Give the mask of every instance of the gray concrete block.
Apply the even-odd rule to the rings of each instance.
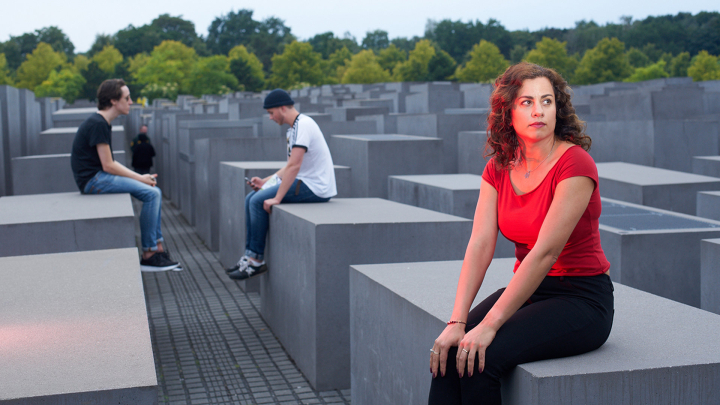
[[[502,379],[503,404],[513,405],[628,404],[684,404],[699,405],[720,402],[720,346],[716,338],[720,330],[720,316],[684,305],[615,283],[615,312],[613,328],[608,340],[601,348],[582,355],[522,364]],[[432,376],[428,372],[429,348],[445,327],[445,322],[451,314],[462,261],[448,262],[408,263],[350,266],[351,371],[353,404],[413,404],[426,403]],[[495,259],[491,264],[473,306],[498,289],[506,286],[512,277],[513,259]]]
[[[0,258],[0,293],[3,309],[0,315],[0,328],[3,332],[2,355],[0,359],[0,404],[44,404],[157,404],[157,382],[142,282],[139,269],[137,249],[114,249],[100,251],[9,257]]]
[[[716,314],[720,314],[720,239],[701,240],[701,309],[712,312]]]
[[[96,107],[85,107],[83,108],[66,108],[58,110],[52,113],[53,127],[57,128],[62,127],[78,127],[90,116],[98,111]],[[115,125],[124,125],[124,116],[119,116],[110,124]]]
[[[391,134],[385,135],[334,135],[330,144],[334,163],[351,167],[351,188],[353,197],[376,197],[387,198],[387,178],[391,175],[418,174],[435,174],[442,173],[442,141],[437,138]]]
[[[20,130],[22,139],[22,143],[21,147],[23,156],[31,154],[38,142],[37,136],[42,130],[41,114],[40,105],[36,100],[34,93],[30,90],[26,89],[19,89],[20,117]]]
[[[43,131],[37,134],[38,142],[32,155],[66,154],[72,152],[72,145],[77,132],[78,128],[68,127],[62,127],[58,128],[54,128]],[[113,151],[124,151],[125,141],[125,130],[123,126],[113,126],[111,142]]]
[[[458,134],[458,146],[457,150],[458,160],[458,172],[482,175],[488,159],[484,157],[487,134],[483,131],[460,131]]]
[[[696,216],[720,221],[720,191],[713,192],[697,192],[697,207]]]
[[[686,214],[694,215],[696,211],[696,196],[698,191],[709,191],[720,190],[720,178],[711,177],[621,162],[611,162],[607,163],[597,163],[601,196],[605,197]]]
[[[3,183],[4,187],[0,191],[0,195],[13,195],[12,185],[11,158],[22,156],[22,146],[23,140],[21,135],[19,89],[6,85],[0,85],[0,119],[2,123],[0,135],[0,141],[3,145],[2,150],[2,165]]]
[[[448,82],[432,82],[420,84],[410,86],[410,93],[405,98],[405,109],[407,114],[423,114],[443,112],[446,108],[464,108],[464,103],[463,94],[457,89],[454,83]]]
[[[317,123],[325,139],[329,146],[332,141],[332,136],[337,135],[350,135],[374,133],[378,125],[373,121],[356,120],[356,121],[339,122],[329,121],[318,121]],[[285,138],[285,132],[283,132],[283,138]]]
[[[700,240],[720,237],[720,222],[693,216],[602,198],[603,211],[600,218],[600,235],[604,251],[611,264],[611,273],[614,281],[657,295],[700,308],[701,279],[700,274]]]
[[[14,195],[43,194],[79,191],[71,167],[71,154],[40,155],[12,158],[12,174]],[[120,151],[113,151],[114,159],[125,166],[126,160],[125,152]]]
[[[265,178],[285,166],[286,161],[269,161],[263,162],[250,161],[246,162],[221,162],[219,174],[219,254],[221,264],[225,267],[232,267],[244,253],[246,241],[246,231],[244,202],[246,197],[252,190],[245,182],[245,177],[249,178],[256,177]],[[350,196],[350,167],[335,165],[335,172],[338,194],[337,198],[346,198]],[[259,291],[260,279],[256,277],[245,281],[239,281],[238,284],[243,291],[250,292]]]
[[[388,200],[428,209],[473,220],[478,200],[482,178],[478,175],[468,174],[442,174],[434,175],[390,176],[388,180]],[[494,257],[515,257],[515,245],[499,233],[495,250]],[[471,235],[467,235],[468,240]]]
[[[343,107],[327,108],[325,112],[331,114],[332,121],[339,122],[354,121],[358,116],[377,115],[385,115],[390,113],[390,109],[386,107],[349,107],[345,106]]]
[[[134,215],[129,194],[82,195],[78,192],[50,194],[0,197],[0,233],[3,237],[3,242],[0,246],[0,257],[121,248],[135,248]]]
[[[692,163],[692,172],[696,174],[720,178],[720,156],[694,156]]]
[[[220,174],[220,161],[275,161],[285,159],[287,155],[286,140],[279,138],[206,138],[195,141],[196,164],[194,166],[193,178],[190,184],[191,199],[183,200],[182,211],[187,220],[191,216],[199,237],[203,240],[210,250],[219,251],[219,231],[220,205],[219,196]]]
[[[274,207],[270,219],[269,240],[266,256],[269,272],[261,278],[261,307],[263,317],[313,387],[318,390],[350,388],[350,355],[349,264],[361,264],[434,260],[442,256],[447,259],[458,259],[464,256],[465,244],[458,235],[469,235],[471,224],[470,220],[379,199],[333,199],[326,203],[281,205]]]
[[[641,165],[654,166],[654,125],[651,119],[642,120],[638,119],[625,121],[607,119],[613,116],[597,115],[583,117],[587,122],[587,129],[586,133],[590,135],[594,141],[589,153],[596,162],[612,162],[619,161]]]
[[[477,84],[463,90],[464,104],[464,108],[490,108],[489,101],[492,91],[492,85],[488,83],[481,84]]]

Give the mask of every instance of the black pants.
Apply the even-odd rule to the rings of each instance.
[[[465,376],[460,378],[456,370],[457,347],[452,347],[448,355],[446,375],[432,380],[428,404],[475,404],[490,405],[501,404],[500,378],[518,364],[581,354],[597,349],[607,340],[612,326],[614,311],[613,285],[608,275],[563,277],[551,276],[546,277],[532,296],[498,331],[493,341],[486,350],[485,369],[479,373],[477,359],[472,377]],[[504,288],[492,294],[469,313],[466,332],[481,322],[503,292]]]

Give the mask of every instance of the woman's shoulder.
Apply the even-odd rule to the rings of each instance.
[[[557,169],[556,171],[560,179],[573,176],[580,175],[588,176],[595,179],[597,178],[597,167],[593,159],[588,152],[578,145],[572,145],[563,154],[557,164]]]
[[[578,145],[571,144],[566,150],[560,159],[566,163],[571,163],[592,164],[594,167],[595,163],[594,160],[588,152],[580,146]]]

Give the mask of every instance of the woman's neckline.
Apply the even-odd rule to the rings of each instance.
[[[508,181],[512,189],[514,195],[519,197],[521,196],[525,196],[532,193],[540,187],[546,180],[550,174],[550,173],[554,171],[557,166],[569,150],[580,145],[572,145],[566,149],[553,165],[548,171],[540,182],[531,190],[527,192],[523,193],[518,193],[515,186],[512,181],[510,174],[510,168],[506,169],[506,173],[508,178]]]

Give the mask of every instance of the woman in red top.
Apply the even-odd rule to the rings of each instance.
[[[472,232],[461,271],[453,312],[447,327],[435,341],[430,353],[430,367],[433,375],[429,404],[501,404],[500,378],[518,364],[580,354],[596,349],[606,341],[611,330],[613,315],[613,287],[607,272],[610,266],[601,248],[598,228],[601,209],[597,169],[588,152],[592,140],[584,133],[585,125],[577,116],[570,100],[570,89],[564,79],[553,70],[529,63],[521,63],[510,67],[496,80],[491,99],[492,110],[488,118],[488,149],[492,158],[485,168]],[[494,252],[498,229],[516,244],[515,274],[507,287],[499,290],[470,311],[470,306],[480,287]]]

